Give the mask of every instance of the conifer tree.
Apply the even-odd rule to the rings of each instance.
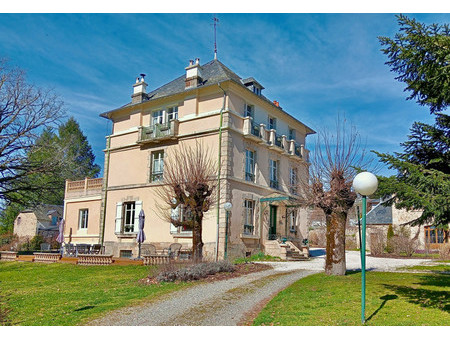
[[[392,71],[400,74],[396,79],[407,84],[405,91],[411,91],[410,99],[416,99],[418,103],[429,107],[431,112],[435,117],[435,123],[431,125],[419,122],[414,123],[407,141],[401,144],[403,152],[391,154],[383,154],[375,152],[388,167],[397,171],[395,176],[387,177],[380,177],[379,195],[390,196],[386,204],[396,203],[396,207],[408,210],[422,210],[421,216],[408,223],[412,225],[430,224],[439,227],[448,228],[450,220],[450,118],[444,111],[450,103],[450,30],[447,24],[442,25],[434,24],[427,26],[405,16],[399,15],[398,20],[401,31],[392,39],[381,36],[380,41],[385,48],[381,50],[389,57],[388,64]]]

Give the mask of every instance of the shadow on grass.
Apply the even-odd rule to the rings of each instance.
[[[427,289],[408,287],[407,286],[389,285],[385,284],[384,286],[388,289],[395,292],[398,295],[406,298],[408,302],[418,305],[422,307],[430,308],[434,308],[450,313],[450,295],[448,291],[436,291]],[[441,281],[434,279],[432,281],[428,280],[423,283],[415,283],[418,284],[425,285],[448,286],[448,279],[446,284],[440,284],[444,281]],[[428,279],[427,276],[423,276],[424,279]]]
[[[416,283],[414,284],[433,286],[442,287],[446,287],[450,286],[450,275],[446,273],[439,271],[433,271],[424,275],[420,276],[421,281],[420,283]]]
[[[86,307],[79,308],[73,311],[76,312],[83,311],[91,309],[95,307],[96,306],[84,306]]]
[[[389,295],[385,295],[379,298],[384,301],[381,304],[378,309],[373,312],[366,320],[366,322],[370,321],[385,305],[387,302],[387,301],[391,300],[398,299],[398,296],[396,295],[391,295],[387,294]]]
[[[350,270],[346,270],[346,275],[360,274],[362,270],[360,269],[348,269]],[[368,268],[370,269],[366,269],[366,272],[374,270],[374,268]]]

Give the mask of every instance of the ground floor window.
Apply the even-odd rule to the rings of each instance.
[[[136,209],[135,202],[127,202],[123,204],[123,211],[124,209],[123,216],[124,214],[123,221],[123,228],[125,233],[134,232],[135,222],[135,211]]]
[[[436,227],[432,226],[427,226],[429,227],[425,227],[425,242],[429,244],[440,244],[447,243],[448,241],[448,231],[443,229],[437,229]]]
[[[193,217],[192,212],[185,207],[185,206],[180,204],[174,209],[172,209],[171,214],[172,219],[177,220],[181,222],[187,221],[191,221]],[[170,231],[172,235],[180,234],[188,236],[188,235],[192,235],[192,228],[186,225],[180,226],[176,226],[172,224],[171,223]]]
[[[244,234],[254,235],[254,217],[255,201],[251,200],[244,200]]]
[[[293,209],[294,210],[288,210],[287,213],[287,219],[289,231],[290,233],[294,233],[296,232],[297,224],[296,226],[297,218],[297,210]]]

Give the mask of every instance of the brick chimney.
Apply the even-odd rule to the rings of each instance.
[[[131,97],[132,99],[132,104],[135,104],[143,102],[146,98],[147,96],[146,92],[147,84],[144,79],[145,75],[146,74],[140,74],[141,77],[137,77],[136,80],[135,84],[133,84],[133,93]]]
[[[202,82],[201,70],[200,63],[200,59],[196,57],[195,64],[193,60],[190,60],[189,66],[185,68],[186,70],[185,89],[188,89],[198,87]]]
[[[280,107],[279,102],[275,100],[274,99],[273,103],[276,107]]]

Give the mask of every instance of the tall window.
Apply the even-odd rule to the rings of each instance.
[[[255,202],[252,200],[244,200],[244,234],[254,234],[254,214]]]
[[[245,106],[245,112],[244,116],[247,117],[252,117],[253,119],[254,115],[254,106],[247,104]]]
[[[163,179],[163,172],[164,164],[163,160],[164,156],[164,151],[158,151],[156,152],[152,152],[152,157],[151,178],[151,182],[155,182],[162,181]]]
[[[245,156],[245,180],[248,181],[254,182],[255,180],[255,161],[256,153],[253,151],[246,149]]]
[[[274,118],[270,116],[268,118],[268,127],[269,131],[271,129],[276,129],[276,118]]]
[[[154,111],[152,114],[152,125],[161,124],[163,123],[164,111],[162,110],[158,110],[160,111]]]
[[[135,222],[135,215],[136,207],[135,202],[125,202],[123,205],[123,216],[124,214],[123,221],[123,229],[125,233],[134,232]]]
[[[289,140],[295,140],[295,130],[293,129],[289,129]]]
[[[277,189],[278,189],[278,161],[270,159],[269,162],[270,183],[270,187]]]
[[[175,107],[170,107],[167,112],[168,120],[169,121],[173,119],[178,119],[178,106],[173,106]]]
[[[79,212],[79,229],[87,229],[88,225],[88,209],[80,209]]]
[[[297,195],[298,176],[298,170],[297,168],[291,167],[290,170],[289,183],[290,181],[290,193],[292,194]]]
[[[287,217],[288,221],[289,230],[291,233],[295,233],[296,231],[296,224],[297,214],[297,210],[290,210],[288,213]]]

